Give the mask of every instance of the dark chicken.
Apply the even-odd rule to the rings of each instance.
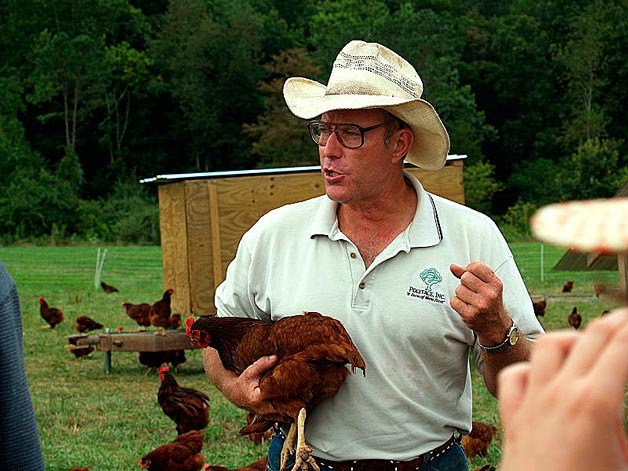
[[[76,358],[80,358],[88,355],[96,349],[90,345],[82,345],[80,346],[72,344],[65,345],[65,349],[72,353]]]
[[[581,316],[577,311],[577,307],[574,307],[572,311],[569,315],[567,321],[568,319],[568,324],[572,327],[577,330],[581,325],[582,321],[582,317]]]
[[[546,298],[544,298],[538,301],[533,301],[533,308],[535,316],[539,317],[540,316],[544,316],[546,312],[546,307],[547,305]]]
[[[365,371],[365,362],[343,326],[338,320],[313,312],[300,315],[285,317],[273,323],[249,318],[219,317],[187,318],[186,329],[193,344],[203,348],[212,347],[216,349],[225,368],[238,374],[262,356],[277,355],[276,365],[260,377],[260,389],[265,400],[271,401],[284,422],[292,424],[282,452],[282,465],[286,461],[288,449],[294,450],[295,434],[297,439],[295,470],[309,462],[316,467],[303,433],[306,410],[311,410],[322,400],[336,394],[350,372],[346,365]],[[270,428],[275,421],[268,417],[257,416],[251,424],[244,427],[239,433],[244,434],[264,432]]]
[[[75,330],[81,333],[104,328],[104,325],[98,322],[87,316],[77,316],[75,323]]]
[[[151,305],[147,303],[134,304],[126,302],[123,302],[122,305],[126,310],[126,314],[140,326],[140,330],[145,330],[145,326],[146,327],[151,325],[149,316],[151,308]]]
[[[153,304],[149,312],[149,319],[151,325],[161,330],[157,331],[165,334],[165,329],[170,326],[169,321],[171,314],[171,297],[174,293],[174,289],[167,289],[163,294],[162,298]]]
[[[40,307],[40,315],[45,321],[51,329],[53,329],[64,320],[63,313],[61,309],[55,307],[51,307],[43,297],[40,297],[38,300]]]
[[[472,429],[470,433],[462,436],[461,445],[463,448],[467,457],[472,458],[478,455],[486,456],[488,451],[489,446],[497,432],[497,428],[493,425],[472,421]]]
[[[100,285],[104,292],[106,293],[110,293],[119,292],[119,290],[114,286],[108,284],[103,281],[101,281]]]
[[[204,430],[194,430],[184,434],[180,435],[177,439],[167,444],[158,447],[140,459],[139,464],[141,469],[153,471],[201,471],[204,463],[204,458],[201,452],[203,444]]]
[[[569,280],[563,285],[562,292],[564,293],[568,293],[572,291],[574,285],[574,281],[573,280]]]
[[[156,369],[162,366],[163,364],[168,363],[175,369],[181,364],[186,362],[185,350],[168,350],[164,351],[139,351],[139,362],[147,367]]]
[[[158,393],[158,403],[166,415],[176,423],[177,434],[181,435],[192,430],[201,430],[207,427],[209,420],[209,397],[204,393],[195,389],[179,386],[175,378],[169,371],[169,366],[164,366],[159,369],[159,376],[161,383]]]

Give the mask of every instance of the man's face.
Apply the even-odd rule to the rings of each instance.
[[[364,133],[364,143],[361,147],[354,149],[347,148],[340,143],[336,133],[332,133],[324,146],[319,146],[319,156],[327,194],[330,199],[345,204],[364,205],[371,204],[379,198],[386,192],[390,174],[398,168],[393,163],[393,155],[391,150],[385,146],[386,126],[382,126]],[[332,124],[339,123],[354,124],[364,128],[376,125],[389,120],[391,116],[381,110],[373,109],[365,110],[337,110],[326,113],[319,119],[323,122]]]

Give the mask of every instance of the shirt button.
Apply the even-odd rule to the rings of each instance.
[[[362,289],[366,288],[365,287],[365,283],[363,282],[362,282],[359,284],[359,288]]]
[[[358,255],[354,252],[351,252],[350,255],[351,258],[355,259],[357,256]]]

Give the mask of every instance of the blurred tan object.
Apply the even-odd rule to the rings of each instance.
[[[530,223],[533,234],[540,240],[596,256],[600,254],[617,254],[621,288],[628,304],[628,284],[627,280],[628,264],[628,197],[614,197],[616,198],[564,202],[547,205],[539,209],[532,217]]]

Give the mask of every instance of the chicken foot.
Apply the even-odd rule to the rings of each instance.
[[[291,471],[307,471],[310,469],[309,464],[314,471],[321,471],[311,454],[312,449],[306,444],[305,439],[304,427],[306,416],[306,412],[305,408],[302,408],[298,415],[296,430],[297,439],[296,448],[295,463]]]

